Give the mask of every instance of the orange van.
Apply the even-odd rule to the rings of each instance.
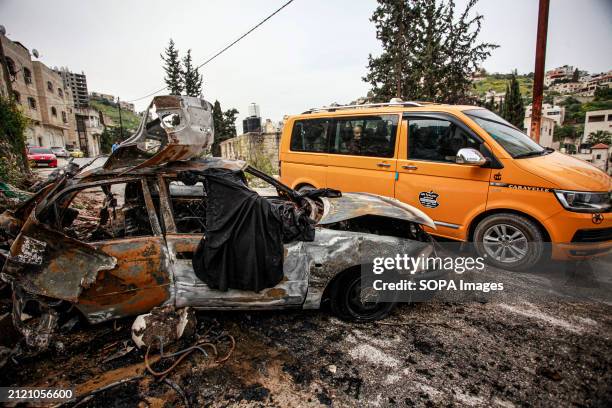
[[[395,198],[422,210],[434,220],[437,228],[431,234],[455,240],[473,242],[479,256],[486,256],[490,263],[511,270],[525,269],[550,256],[554,259],[581,259],[608,254],[612,248],[611,177],[589,163],[541,146],[499,116],[481,107],[407,102],[392,103],[328,107],[309,111],[288,118],[283,129],[279,156],[281,180],[295,189],[332,188],[347,192],[369,192]]]

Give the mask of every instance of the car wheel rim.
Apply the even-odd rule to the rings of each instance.
[[[378,312],[385,305],[378,302],[378,296],[374,296],[375,300],[370,293],[365,294],[365,297],[371,301],[362,302],[361,293],[361,285],[360,280],[355,282],[348,288],[348,296],[347,300],[348,306],[353,313],[363,317],[367,317]]]
[[[528,243],[525,234],[519,229],[514,226],[507,224],[497,224],[488,228],[485,232],[483,238],[483,244],[487,256],[492,258],[499,262],[506,263],[512,263],[520,261],[526,257],[528,253]]]

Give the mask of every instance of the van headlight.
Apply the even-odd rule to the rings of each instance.
[[[564,208],[570,211],[595,213],[608,212],[611,208],[611,196],[610,192],[586,192],[562,190],[554,190],[555,195]]]

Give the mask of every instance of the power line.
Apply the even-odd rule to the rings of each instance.
[[[207,64],[226,51],[262,25],[283,9],[295,0],[289,0],[279,8],[272,13],[238,38],[234,41],[219,51],[201,64],[196,67],[196,69],[200,69]],[[135,102],[147,98],[167,89],[168,85],[155,91],[141,97],[128,101],[129,102]]]

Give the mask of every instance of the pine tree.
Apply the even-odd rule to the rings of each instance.
[[[225,140],[231,138],[236,137],[237,133],[235,124],[236,118],[239,112],[236,108],[226,110],[223,114],[223,119],[225,134]]]
[[[369,56],[368,73],[363,79],[371,85],[374,98],[379,101],[386,101],[393,97],[400,97],[405,100],[418,99],[455,103],[466,99],[471,84],[470,77],[498,45],[476,42],[484,16],[468,17],[478,0],[470,0],[462,13],[457,16],[455,12],[454,1],[419,0],[378,0],[378,6],[370,19],[376,25],[377,37],[381,42],[384,52],[378,57]]]
[[[166,74],[164,80],[171,95],[180,95],[184,88],[182,73],[179,57],[179,51],[175,47],[174,41],[170,38],[168,46],[164,51],[164,54],[160,55],[165,64],[163,68]]]
[[[190,48],[182,61],[183,63],[182,75],[184,87],[185,94],[191,96],[200,96],[202,92],[203,77],[199,74],[199,70],[192,65],[191,50]]]
[[[510,82],[506,84],[506,92],[505,101],[502,112],[502,116],[509,122],[519,128],[522,128],[524,120],[525,111],[521,93],[519,83],[516,77],[516,70],[512,74]]]
[[[211,151],[212,155],[216,157],[220,156],[220,142],[224,140],[223,136],[225,132],[223,113],[221,106],[218,100],[215,100],[213,107],[213,113],[214,133],[214,141],[211,147]]]

